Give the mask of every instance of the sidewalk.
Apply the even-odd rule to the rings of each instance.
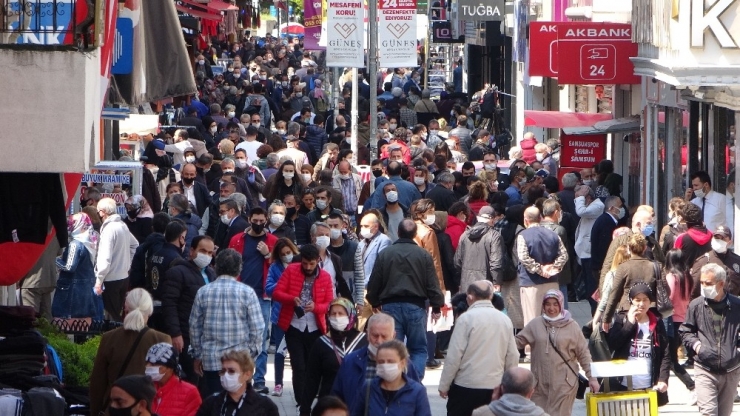
[[[669,397],[670,403],[660,409],[660,414],[681,415],[698,415],[698,407],[686,405],[690,397],[690,393],[672,372],[669,384]],[[433,416],[446,416],[446,401],[439,396],[437,387],[442,372],[442,368],[434,370],[427,369],[424,381],[427,391]],[[286,363],[284,382],[284,392],[281,398],[270,396],[278,406],[281,416],[296,416],[295,400],[291,383],[292,372],[288,363]],[[584,301],[577,303],[570,303],[569,308],[574,319],[582,325],[590,319],[590,309],[588,303]],[[267,386],[272,390],[274,383],[273,355],[269,356],[267,376]],[[585,400],[576,400],[572,414],[576,416],[586,416]],[[737,404],[732,414],[740,416],[740,404]],[[529,364],[521,364],[524,368],[529,368]],[[694,370],[688,370],[691,375]]]

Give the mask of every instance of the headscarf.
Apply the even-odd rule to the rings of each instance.
[[[542,303],[542,315],[545,320],[552,322],[566,321],[571,319],[571,315],[569,311],[565,310],[563,306],[564,304],[564,296],[560,290],[555,289],[551,289],[546,292],[543,298]],[[560,307],[560,314],[555,318],[548,317],[544,309],[544,305],[547,300],[552,298],[552,299],[556,299]]]
[[[324,91],[321,87],[322,83],[321,80],[315,80],[314,83],[314,88],[312,92],[311,93],[313,97],[313,98],[320,99],[326,99],[324,95]]]
[[[179,355],[172,345],[165,343],[159,343],[152,346],[148,351],[145,360],[148,363],[155,365],[161,365],[173,369],[177,369]]]
[[[135,195],[126,199],[125,204],[128,204],[140,210],[137,215],[137,218],[153,218],[154,214],[152,210],[146,200],[142,195]]]
[[[329,310],[336,305],[342,306],[346,311],[349,318],[348,326],[345,329],[345,331],[349,330],[353,328],[357,319],[357,313],[355,308],[351,301],[345,298],[340,297],[336,298],[330,303]]]
[[[67,224],[68,231],[72,239],[82,243],[90,253],[93,264],[95,265],[98,246],[99,234],[95,231],[90,217],[85,212],[81,212],[68,217]]]

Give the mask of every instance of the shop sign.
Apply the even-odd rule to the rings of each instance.
[[[485,2],[473,0],[458,0],[457,4],[458,10],[458,18],[467,21],[501,21],[504,19],[505,9],[505,0],[486,0]]]
[[[360,68],[365,67],[363,38],[364,32],[364,10],[362,1],[356,0],[329,0],[327,18],[327,50],[326,54],[327,66],[334,67],[343,67]]]
[[[640,77],[634,75],[634,67],[629,58],[638,56],[637,45],[631,41],[632,28],[630,24],[579,22],[572,22],[558,24],[558,79],[560,84],[640,84]]]
[[[731,34],[731,32],[720,19],[723,14],[729,10],[737,0],[721,0],[708,7],[707,6],[705,0],[691,0],[691,23],[690,27],[691,45],[692,48],[704,48],[704,43],[706,30],[710,31],[713,36],[717,41],[721,48],[726,49],[738,49],[738,44]],[[735,13],[737,12],[737,5],[734,5]],[[736,38],[740,41],[740,35]]]
[[[433,22],[432,27],[433,28],[432,35],[432,43],[464,43],[465,39],[464,35],[459,36],[458,38],[454,38],[453,36],[451,24],[449,21],[441,21],[437,22]]]
[[[380,0],[378,11],[379,20],[378,25],[378,45],[379,63],[381,67],[404,67],[417,65],[417,41],[416,37],[417,19],[417,7],[416,0]]]
[[[562,167],[585,168],[590,168],[602,160],[606,158],[606,135],[568,135],[561,132],[561,154],[560,163]]]
[[[319,40],[321,36],[322,16],[322,4],[321,0],[304,0],[304,30],[305,34],[304,39],[304,47],[308,50],[315,50],[320,49],[319,44]]]
[[[550,22],[531,22],[529,32],[530,44],[529,67],[529,76],[558,77],[558,24]]]

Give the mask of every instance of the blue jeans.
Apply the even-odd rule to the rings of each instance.
[[[276,346],[276,351],[274,359],[275,385],[283,385],[284,367],[285,359],[284,350],[280,348],[284,343],[284,338],[285,334],[283,330],[279,328],[276,324],[272,324],[271,343]]]
[[[260,303],[263,320],[265,324],[263,334],[263,340],[261,352],[257,357],[255,361],[255,371],[253,380],[255,386],[260,385],[265,385],[265,378],[267,367],[268,356],[267,351],[269,347],[270,333],[271,301],[269,300],[260,299]]]
[[[394,318],[395,324],[396,338],[401,341],[406,340],[406,345],[410,356],[411,362],[419,375],[420,380],[424,378],[427,355],[427,342],[426,333],[427,317],[426,310],[410,303],[390,303],[382,306],[382,311],[389,314]]]
[[[568,308],[568,286],[566,285],[559,285],[559,289],[563,295],[564,299],[564,302],[563,309],[567,310]]]

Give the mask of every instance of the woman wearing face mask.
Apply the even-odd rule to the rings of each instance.
[[[664,226],[659,235],[659,244],[663,252],[666,253],[673,248],[677,236],[687,231],[686,225],[680,215],[687,202],[682,198],[676,197],[670,200],[669,203],[668,217],[669,219],[668,223]]]
[[[406,373],[409,359],[409,354],[404,344],[396,339],[381,344],[378,348],[376,356],[376,377],[371,381],[363,386],[361,391],[358,391],[354,406],[351,410],[351,416],[375,415],[404,416],[432,416],[426,389],[423,385],[409,378]]]
[[[284,363],[287,352],[287,346],[284,335],[284,331],[277,325],[281,310],[282,304],[278,302],[273,302],[271,312],[271,332],[270,349],[275,348],[275,360],[274,364],[275,376],[275,385],[272,395],[278,397],[282,396],[283,386]],[[268,270],[268,276],[265,288],[266,295],[271,297],[285,269],[293,260],[294,256],[298,255],[299,251],[292,241],[286,238],[280,238],[276,243],[271,255],[272,261],[270,268]]]
[[[413,180],[414,184],[421,194],[422,198],[425,198],[429,191],[435,188],[436,184],[432,182],[429,182],[429,173],[427,168],[422,166],[423,167],[417,167],[414,172],[414,176]]]
[[[314,176],[315,168],[309,164],[305,164],[301,166],[301,176],[303,180],[306,185],[306,187],[311,189],[316,187],[320,184],[314,180]]]
[[[409,210],[415,223],[417,224],[417,234],[415,240],[418,245],[423,248],[432,256],[436,273],[442,292],[445,292],[444,276],[441,264],[441,256],[439,249],[438,241],[435,233],[431,226],[436,222],[435,209],[435,203],[430,199],[419,199],[412,204]]]
[[[329,327],[328,333],[316,340],[308,357],[306,375],[307,376],[299,414],[307,416],[310,414],[313,401],[317,394],[319,398],[329,395],[337,373],[345,357],[354,350],[365,347],[368,343],[365,334],[356,330],[357,315],[356,310],[351,301],[345,298],[336,298],[331,303],[327,316]]]
[[[662,406],[668,403],[667,387],[671,365],[669,346],[665,327],[659,312],[649,306],[654,300],[653,291],[647,283],[637,282],[628,291],[629,309],[618,314],[615,318],[614,327],[608,332],[608,343],[613,355],[613,359],[640,362],[650,369],[650,375],[632,376],[632,386],[634,390],[655,388],[658,392],[658,405]],[[627,391],[627,382],[626,378],[619,379],[613,378],[610,385],[612,391]]]
[[[276,200],[268,207],[268,220],[267,231],[279,238],[287,238],[291,241],[295,241],[295,231],[285,222],[287,213],[287,209],[284,203],[280,200]]]
[[[198,389],[193,385],[180,379],[178,375],[178,363],[179,355],[172,345],[165,343],[160,343],[152,346],[147,353],[145,373],[154,383],[156,394],[151,407],[152,412],[160,416],[194,416],[202,403]]]
[[[152,407],[156,392],[150,378],[143,375],[131,375],[122,377],[115,381],[110,392],[109,405],[106,413],[110,416],[130,416],[134,415],[141,416],[157,416],[152,411]]]
[[[296,164],[291,160],[287,160],[280,166],[279,170],[268,179],[264,186],[263,195],[267,201],[273,201],[277,199],[282,200],[286,194],[292,194],[299,198],[303,195],[305,187],[305,183],[296,170]]]
[[[542,315],[530,321],[516,337],[517,347],[522,349],[528,344],[531,348],[531,370],[538,382],[531,400],[554,416],[570,416],[576,396],[579,383],[576,374],[579,365],[585,371],[592,392],[599,392],[599,383],[591,374],[590,368],[591,358],[587,343],[577,322],[571,318],[570,312],[563,308],[564,298],[560,290],[552,289],[546,292],[542,304]]]
[[[270,398],[261,395],[255,391],[251,382],[254,374],[255,366],[253,361],[248,352],[231,350],[223,354],[221,361],[222,368],[220,372],[221,385],[225,389],[221,393],[207,397],[196,414],[200,416],[250,416],[255,415],[278,416],[279,412],[277,407]]]
[[[123,222],[128,226],[129,230],[134,236],[140,244],[144,242],[147,236],[152,233],[152,221],[154,214],[146,200],[142,195],[134,195],[126,200],[124,204],[127,214]]]

